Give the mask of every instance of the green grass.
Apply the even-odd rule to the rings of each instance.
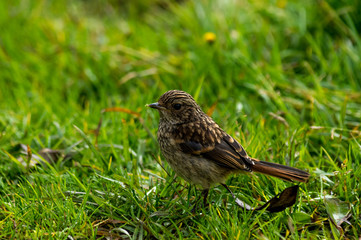
[[[104,237],[140,239],[192,239],[196,238],[207,239],[319,239],[340,238],[359,239],[361,235],[360,207],[361,185],[361,74],[360,2],[356,1],[231,1],[181,1],[170,3],[164,0],[108,1],[15,1],[0,1],[0,238],[25,239],[82,239],[94,239]],[[308,170],[311,174],[310,183],[301,184],[297,204],[281,213],[246,212],[235,205],[231,196],[224,188],[217,186],[210,193],[210,206],[191,214],[194,201],[201,192],[175,176],[162,157],[155,139],[158,120],[157,113],[145,107],[147,103],[155,102],[161,94],[170,89],[181,89],[193,94],[206,113],[215,106],[212,117],[228,132],[241,142],[251,156]],[[240,199],[254,206],[264,203],[292,184],[273,178],[254,174],[232,176],[227,183]],[[44,148],[59,149],[73,158],[30,168],[24,167],[17,159],[20,155],[19,144],[29,145],[33,154]],[[331,217],[338,212],[341,217],[349,213],[349,218],[336,228]],[[123,112],[100,112],[108,107],[119,107],[133,111],[140,115]],[[214,43],[204,40],[205,32],[213,32],[216,37]],[[102,122],[97,143],[94,132],[101,118]]]

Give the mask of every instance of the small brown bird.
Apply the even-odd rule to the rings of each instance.
[[[161,151],[167,161],[175,172],[181,177],[191,183],[202,186],[203,190],[204,202],[205,204],[209,188],[216,184],[222,184],[234,195],[225,184],[228,174],[243,172],[257,172],[280,178],[284,180],[291,181],[306,182],[309,177],[309,173],[301,170],[280,164],[263,161],[249,157],[243,147],[233,138],[229,135],[216,124],[213,119],[204,113],[191,95],[183,91],[176,90],[172,90],[163,94],[156,103],[150,104],[147,106],[158,110],[160,115],[159,127],[157,136]]]

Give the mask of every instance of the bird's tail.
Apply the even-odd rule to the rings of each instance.
[[[276,177],[277,177],[284,180],[289,181],[307,182],[310,175],[308,172],[291,167],[275,163],[268,162],[255,159],[252,158],[253,162],[254,160],[254,165],[251,167],[252,171],[261,173]]]

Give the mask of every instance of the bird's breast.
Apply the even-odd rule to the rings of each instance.
[[[158,140],[162,154],[173,170],[181,177],[187,181],[195,184],[200,185],[204,188],[208,188],[217,183],[223,183],[228,174],[232,172],[231,170],[220,166],[214,162],[204,158],[201,155],[197,156],[185,153],[181,149],[179,143],[189,136],[185,135],[193,132],[184,132],[184,127],[183,129],[176,126],[171,126],[168,124],[164,124],[160,123],[157,135],[158,135]],[[193,126],[194,131],[198,131],[197,126]]]

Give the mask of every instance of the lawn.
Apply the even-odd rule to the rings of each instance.
[[[361,3],[355,0],[303,1],[276,0],[272,1],[230,0],[200,1],[135,0],[80,1],[16,0],[0,2],[0,238],[11,239],[241,239],[361,239],[361,233],[361,31]],[[180,89],[192,94],[203,109],[225,130],[242,144],[250,156],[299,168],[311,172],[310,182],[301,184],[296,204],[282,212],[246,211],[236,205],[231,195],[220,185],[210,190],[209,205],[192,212],[195,200],[202,192],[176,176],[160,153],[156,135],[159,115],[144,105],[154,102],[169,89]],[[226,182],[238,198],[252,206],[260,206],[288,187],[296,184],[257,174],[232,175]],[[48,161],[45,152],[51,153],[54,157]]]

